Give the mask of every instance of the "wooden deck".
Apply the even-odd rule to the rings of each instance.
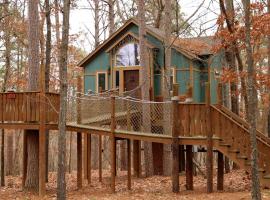
[[[175,143],[179,145],[199,145],[218,150],[235,162],[242,168],[248,171],[250,170],[250,153],[251,153],[249,136],[248,123],[224,107],[220,105],[192,104],[187,104],[177,103],[174,108],[177,118],[173,117],[173,131],[172,135],[157,134],[140,132],[132,130],[120,130],[115,128],[116,121],[126,119],[128,112],[116,113],[112,107],[111,113],[104,117],[100,117],[89,119],[80,119],[76,122],[67,122],[67,130],[78,133],[82,133],[90,135],[108,136],[115,139],[123,139],[137,141],[143,141],[167,144],[171,144]],[[9,129],[40,130],[42,125],[48,130],[58,130],[59,94],[49,93],[43,95],[38,92],[25,92],[23,93],[0,93],[0,129]],[[261,182],[263,186],[270,187],[270,161],[269,157],[270,147],[270,140],[263,134],[258,131],[257,136],[259,159],[259,165]],[[108,125],[103,127],[97,126],[98,122],[103,123],[106,121]],[[41,124],[44,117],[46,123]],[[83,124],[79,122],[87,122],[87,124]],[[97,121],[99,119],[104,121]]]

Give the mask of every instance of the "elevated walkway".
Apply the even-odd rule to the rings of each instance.
[[[214,105],[196,104],[192,103],[188,104],[179,103],[177,106],[178,118],[174,120],[173,111],[173,106],[171,102],[145,102],[129,98],[120,98],[82,96],[69,98],[68,105],[68,117],[66,125],[68,131],[105,136],[112,136],[119,139],[137,140],[167,144],[172,144],[173,139],[172,135],[177,136],[178,144],[185,145],[197,145],[208,146],[209,133],[213,134],[211,138],[213,144],[213,148],[221,152],[236,163],[242,168],[249,172],[251,167],[251,149],[249,129],[248,123],[221,105]],[[26,92],[22,93],[0,93],[0,129],[34,129],[39,130],[42,124],[41,119],[46,118],[43,123],[45,129],[54,130],[58,130],[59,94],[51,93],[42,94],[38,92]],[[258,161],[261,183],[262,186],[270,187],[270,139],[257,130],[257,139],[259,162]]]

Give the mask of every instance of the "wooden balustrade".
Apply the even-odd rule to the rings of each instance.
[[[49,123],[58,123],[58,119],[59,115],[58,115],[60,107],[60,95],[56,93],[46,93],[46,103],[47,107],[46,112],[46,122]]]
[[[24,122],[40,122],[40,92],[8,92],[6,93],[0,93],[0,121],[5,122],[15,122],[19,123]],[[46,96],[46,104],[45,102],[46,110],[45,108],[46,114],[46,122],[54,123],[58,123],[58,115],[57,111],[59,110],[59,95],[54,93],[47,93]]]
[[[179,123],[181,123],[180,129],[180,136],[185,136],[189,137],[196,136],[206,136],[207,134],[206,130],[207,122],[209,119],[206,115],[206,109],[205,104],[195,104],[191,103],[193,104],[179,104],[178,108],[179,112]]]

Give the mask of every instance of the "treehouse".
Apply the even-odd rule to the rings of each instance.
[[[119,89],[120,94],[124,92],[131,91],[143,84],[145,80],[140,77],[140,72],[141,68],[139,54],[139,27],[136,19],[130,19],[120,28],[79,63],[79,66],[84,68],[84,92],[99,92],[112,89]],[[215,43],[214,38],[208,37],[183,39],[171,37],[172,44],[170,84],[179,83],[178,94],[183,97],[187,96],[187,92],[190,88],[190,94],[194,102],[205,102],[205,83],[209,80],[211,91],[211,102],[216,103],[217,77],[221,70],[221,56],[216,55],[212,52],[212,48]],[[150,75],[150,79],[151,99],[159,100],[162,96],[162,89],[164,62],[165,56],[164,33],[160,30],[146,25],[146,38],[148,71]]]
[[[120,152],[116,152],[116,141],[126,141],[127,165],[127,188],[131,190],[132,171],[135,176],[140,177],[142,173],[141,153],[140,142],[152,142],[154,170],[155,175],[162,173],[164,158],[168,158],[167,164],[171,163],[172,192],[179,192],[179,170],[181,159],[186,158],[185,168],[186,172],[186,189],[193,190],[193,146],[203,146],[207,159],[206,169],[207,175],[207,192],[213,192],[214,171],[213,152],[217,152],[217,190],[223,190],[224,176],[224,156],[226,156],[247,172],[251,172],[251,147],[249,125],[246,121],[221,104],[223,97],[222,86],[217,79],[221,71],[222,59],[222,54],[215,55],[211,50],[215,42],[212,38],[175,39],[172,47],[170,80],[173,86],[173,97],[171,101],[151,102],[129,97],[140,97],[140,88],[145,82],[140,76],[140,66],[138,32],[138,22],[134,19],[130,19],[108,39],[80,62],[79,66],[84,68],[84,89],[82,89],[82,82],[79,76],[76,95],[68,94],[67,103],[67,109],[66,130],[77,135],[77,187],[82,189],[83,177],[91,184],[91,150],[91,137],[95,135],[99,136],[98,152],[99,174],[99,180],[102,181],[102,158],[104,149],[108,149],[110,153],[110,185],[112,193],[116,191],[116,155]],[[44,87],[45,73],[41,70],[40,91],[10,92],[0,93],[0,129],[9,129],[37,130],[39,135],[38,145],[39,179],[39,194],[44,196],[46,189],[46,130],[58,130],[60,103],[60,96],[56,93],[46,92]],[[161,86],[163,81],[164,57],[164,34],[155,28],[147,27],[145,36],[148,55],[148,69],[150,73],[151,99],[162,100]],[[258,161],[260,182],[262,186],[270,188],[270,162],[269,157],[270,139],[257,130],[256,135],[258,147]],[[27,141],[23,139],[24,147],[22,159],[23,163],[22,183],[23,187],[31,164],[27,161]],[[163,144],[170,145],[172,153],[166,157],[163,150]],[[110,137],[109,145],[103,145],[102,137]],[[186,98],[192,98],[192,101],[179,102],[179,96]],[[121,95],[110,95],[115,91]],[[96,93],[91,96],[86,93]],[[180,149],[185,145],[185,151]],[[110,89],[109,92],[99,93]]]

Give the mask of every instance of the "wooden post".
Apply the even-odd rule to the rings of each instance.
[[[207,162],[206,166],[207,176],[207,193],[212,193],[213,191],[213,134],[211,128],[210,114],[210,97],[211,99],[210,92],[210,84],[207,82],[205,86],[206,88],[206,92],[205,97],[206,97],[207,119],[208,120],[206,124],[207,124]]]
[[[128,190],[131,190],[131,143],[130,139],[127,139],[127,155],[128,159],[127,162],[128,166],[127,177],[128,178],[127,185]]]
[[[222,88],[222,84],[220,83],[218,83],[217,94],[217,103],[219,107],[222,106],[223,102]]]
[[[140,177],[141,173],[141,159],[140,154],[141,156],[140,149],[140,141],[138,140],[134,140],[133,143],[133,162],[134,176],[136,177]]]
[[[193,158],[192,145],[187,145],[186,148],[186,186],[187,190],[193,190]]]
[[[88,155],[87,157],[87,148],[88,150],[87,146],[88,142],[87,141],[87,135],[89,134],[85,133],[83,134],[84,140],[83,141],[84,145],[83,143],[84,149],[84,150],[83,154],[84,152],[84,158],[83,156],[84,162],[84,179],[87,179],[87,161],[88,163],[87,159]]]
[[[137,140],[133,140],[133,162],[134,176],[138,178],[141,177],[141,141]],[[138,128],[138,124],[133,124],[134,131],[138,131],[139,127]]]
[[[77,132],[77,185],[78,189],[81,189],[82,187],[82,134],[81,132]],[[77,97],[77,123],[80,124],[81,122],[81,93],[82,91],[81,78],[79,75],[77,78]]]
[[[39,196],[41,196],[45,195],[45,191],[46,175],[46,130],[46,99],[45,94],[46,96],[45,79],[45,67],[43,66],[41,66],[40,79],[40,105],[39,109],[40,111],[40,115],[39,138]]]
[[[24,189],[25,185],[26,178],[27,172],[27,159],[28,161],[27,152],[27,133],[25,130],[23,133],[23,151],[22,149],[23,153],[23,161],[22,166],[23,164],[22,179],[22,186]]]
[[[102,137],[103,136],[99,135],[99,182],[102,182]]]
[[[217,190],[223,190],[224,186],[224,157],[222,153],[220,152],[218,152],[218,162],[217,177]]]
[[[81,189],[82,187],[82,134],[83,133],[79,132],[77,134],[77,185],[78,189]]]
[[[88,184],[91,184],[91,166],[92,168],[91,163],[91,134],[87,134],[87,176]]]
[[[172,98],[173,110],[172,108],[173,116],[173,120],[172,139],[172,190],[174,193],[178,193],[180,189],[179,184],[179,136],[178,132],[179,128],[178,117],[178,98],[179,97],[175,96]]]
[[[1,142],[2,140],[1,145],[2,143],[1,148],[1,175],[0,179],[1,177],[1,181],[0,185],[2,186],[5,186],[5,169],[4,171],[5,166],[4,168],[5,161],[4,156],[5,158],[4,154],[5,138],[5,131],[6,130],[2,129],[1,138]],[[23,188],[24,186],[24,181],[26,176],[26,172],[25,175],[23,172]],[[23,164],[25,163],[23,160]],[[24,155],[23,159],[25,157]],[[24,173],[24,170],[23,171]]]
[[[114,193],[115,191],[115,185],[116,167],[116,144],[115,135],[114,135],[116,123],[115,120],[115,98],[113,95],[111,98],[111,137],[110,135],[111,141],[111,192]]]

